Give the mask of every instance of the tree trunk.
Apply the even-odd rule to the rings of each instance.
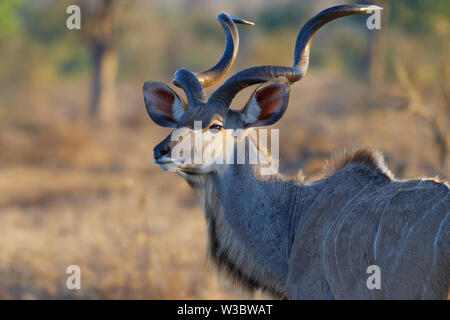
[[[117,55],[114,50],[101,44],[95,44],[93,50],[93,79],[91,93],[90,118],[95,122],[113,122],[115,119],[115,88],[117,69]]]

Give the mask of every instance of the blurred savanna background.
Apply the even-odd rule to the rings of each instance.
[[[200,205],[194,193],[179,176],[161,171],[152,161],[152,148],[169,133],[168,129],[157,127],[146,114],[141,87],[146,80],[163,81],[170,85],[174,71],[181,66],[199,72],[213,66],[223,53],[224,33],[214,16],[223,11],[255,22],[255,26],[240,26],[240,50],[231,74],[247,67],[264,64],[291,65],[295,40],[300,27],[317,12],[328,7],[354,1],[246,0],[153,0],[149,1],[89,0],[1,0],[0,5],[0,299],[21,299],[83,298],[92,299],[214,299],[239,297],[218,281],[205,264],[205,227]],[[388,165],[399,179],[436,175],[448,179],[450,172],[450,78],[449,45],[450,2],[426,0],[370,1],[384,8],[380,30],[368,30],[365,15],[348,17],[332,22],[319,31],[312,43],[310,68],[306,77],[292,87],[288,111],[274,127],[280,129],[281,172],[295,176],[300,168],[311,180],[319,173],[324,162],[332,153],[350,146],[371,146],[383,152]],[[65,270],[70,264],[81,267],[81,290],[67,290]],[[81,30],[68,30],[66,9],[72,3],[81,7]],[[238,95],[232,108],[241,108],[254,88],[249,88]]]

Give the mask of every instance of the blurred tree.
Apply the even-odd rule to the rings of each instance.
[[[21,26],[17,18],[18,14],[17,13],[20,3],[18,0],[5,0],[0,2],[0,61],[5,62],[11,57],[13,57],[17,47],[17,42],[14,38],[19,38],[23,35]],[[0,74],[0,84],[3,85],[11,80],[11,75],[13,71],[10,63],[6,64],[2,62],[2,66]]]
[[[450,64],[448,58],[450,44],[448,40],[450,25],[450,3],[446,1],[401,1],[391,1],[391,15],[390,24],[401,32],[401,38],[395,37],[396,53],[397,59],[393,62],[394,71],[406,97],[408,102],[406,110],[418,116],[425,122],[432,133],[433,143],[436,147],[438,156],[437,167],[441,174],[448,177],[449,173],[450,139]]]
[[[115,120],[115,88],[118,62],[117,45],[124,29],[123,23],[120,19],[120,12],[126,9],[124,7],[130,3],[127,1],[113,0],[100,0],[96,1],[80,0],[77,2],[80,5],[82,14],[82,37],[88,44],[91,55],[93,71],[92,76],[91,98],[90,105],[90,116],[92,121],[110,122]]]
[[[428,104],[424,103],[423,95],[420,90],[416,88],[409,75],[403,63],[398,59],[395,64],[396,73],[408,99],[408,103],[406,109],[409,112],[418,116],[425,121],[432,132],[433,141],[437,148],[438,154],[439,165],[441,172],[445,175],[446,164],[448,156],[450,145],[449,118],[450,120],[449,94],[447,86],[443,86],[442,97],[441,96],[439,107],[435,109],[430,108]],[[449,76],[449,64],[442,66],[442,81],[450,81]]]
[[[258,24],[263,32],[273,32],[282,29],[291,29],[298,30],[302,23],[305,23],[311,16],[311,4],[307,2],[290,1],[286,3],[276,4],[272,4],[261,10],[259,17],[257,17]]]
[[[16,18],[16,12],[20,4],[18,0],[2,0],[0,3],[0,42],[7,36],[12,34],[18,30],[20,26]]]
[[[398,0],[396,1],[390,1],[391,11],[390,23],[399,27],[405,32],[417,34],[418,33],[426,34],[435,32],[437,29],[448,28],[450,16],[450,1],[434,1],[412,0]]]

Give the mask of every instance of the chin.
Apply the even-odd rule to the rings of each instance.
[[[166,171],[173,172],[177,171],[179,166],[173,162],[167,162],[165,163],[158,163],[159,167],[163,170]]]

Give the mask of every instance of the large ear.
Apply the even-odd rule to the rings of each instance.
[[[163,83],[151,81],[144,82],[143,91],[147,111],[153,121],[159,125],[166,127],[176,127],[178,121],[184,113],[185,109],[184,105],[175,92]]]
[[[245,107],[241,112],[241,117],[248,127],[266,126],[274,123],[279,120],[286,110],[288,102],[290,85],[287,79],[282,77],[268,81],[256,89],[252,96]]]

